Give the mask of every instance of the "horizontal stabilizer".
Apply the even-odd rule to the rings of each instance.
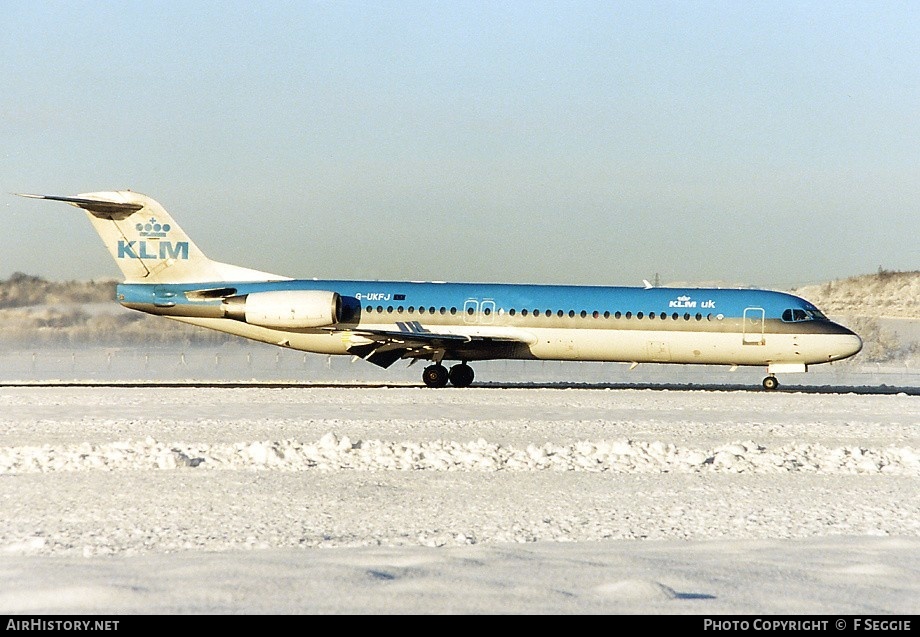
[[[106,201],[76,197],[72,197],[15,193],[20,196],[29,198],[42,199],[66,202],[77,206],[97,215],[106,216],[122,215],[127,216],[143,208],[143,204],[138,203]]]

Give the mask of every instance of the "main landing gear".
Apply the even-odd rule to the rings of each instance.
[[[779,386],[779,381],[775,376],[771,375],[764,378],[762,384],[765,390],[770,391],[776,390]]]
[[[422,375],[422,379],[426,386],[434,388],[439,388],[444,387],[449,383],[456,387],[467,387],[473,382],[474,376],[474,372],[472,368],[464,362],[451,367],[449,371],[446,367],[440,364],[434,364],[425,368]]]

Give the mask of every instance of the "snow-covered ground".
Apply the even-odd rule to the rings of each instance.
[[[137,387],[0,387],[0,613],[624,613],[703,614],[912,614],[920,612],[920,403],[916,375],[905,369],[888,393],[793,392],[795,383],[821,386],[841,380],[839,368],[824,367],[828,376],[787,377],[788,392],[757,392],[758,370],[751,391],[738,390],[702,368],[686,369],[710,390],[625,388],[629,372],[614,366],[589,367],[610,384],[562,385],[527,386],[519,373],[548,373],[546,367],[520,369],[505,364],[482,371],[486,381],[515,380],[517,386],[430,390],[416,386],[247,388]]]

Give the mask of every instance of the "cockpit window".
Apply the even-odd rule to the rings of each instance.
[[[792,309],[786,309],[782,315],[782,320],[789,322],[798,322],[812,320],[808,313],[804,310],[796,308]]]
[[[807,312],[813,319],[818,320],[828,320],[825,314],[819,310],[815,308],[816,309],[807,310]]]

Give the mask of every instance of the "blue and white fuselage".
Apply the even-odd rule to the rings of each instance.
[[[125,307],[275,345],[322,354],[355,356],[386,368],[399,359],[432,361],[422,376],[428,386],[469,385],[474,377],[469,360],[508,359],[745,365],[767,366],[766,388],[776,388],[776,372],[805,372],[808,365],[837,361],[859,352],[862,342],[854,332],[827,319],[811,302],[787,293],[755,289],[627,287],[330,280],[296,280],[210,261],[184,234],[162,208],[150,198],[128,191],[52,197],[84,208],[127,277],[117,290],[118,301]],[[460,361],[448,371],[442,361]]]

